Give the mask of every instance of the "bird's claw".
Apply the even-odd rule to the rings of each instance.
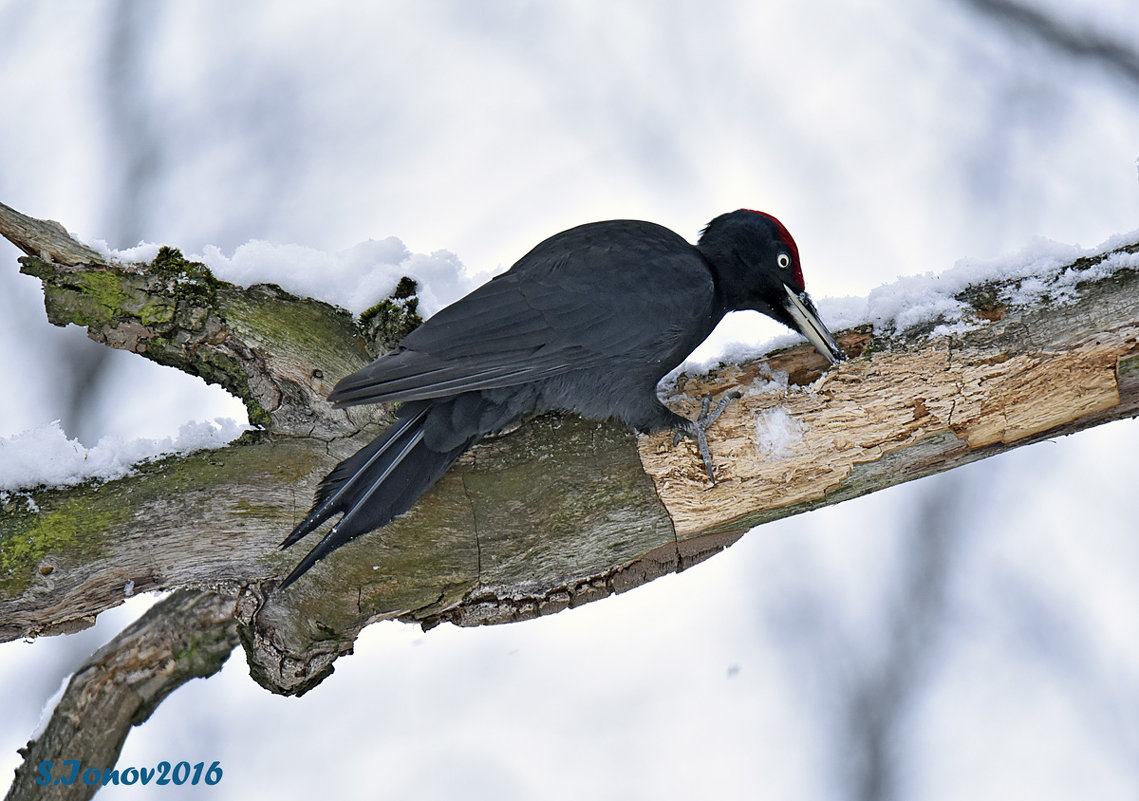
[[[717,483],[715,478],[714,467],[705,432],[718,418],[731,401],[742,397],[742,392],[734,391],[721,398],[714,408],[709,408],[711,404],[711,395],[702,398],[700,414],[696,420],[688,422],[686,426],[677,430],[673,443],[674,447],[679,444],[682,437],[689,436],[695,439],[710,481],[713,485]]]

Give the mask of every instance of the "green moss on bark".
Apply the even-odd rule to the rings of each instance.
[[[37,579],[39,565],[50,556],[59,569],[90,562],[100,554],[114,551],[123,532],[135,525],[131,520],[151,503],[219,503],[220,494],[231,493],[235,487],[297,482],[315,470],[327,457],[323,448],[300,440],[276,442],[251,437],[215,451],[202,451],[183,456],[174,456],[139,465],[130,476],[104,483],[93,482],[69,488],[9,496],[0,504],[0,597],[15,597]],[[274,529],[286,530],[295,522],[292,504],[277,506],[267,503],[242,506],[239,499],[235,512]],[[266,497],[256,489],[249,490],[256,497]]]
[[[28,586],[42,560],[50,554],[60,554],[70,561],[81,562],[97,553],[106,529],[127,519],[129,512],[124,505],[102,503],[97,496],[99,488],[95,483],[74,488],[65,500],[51,508],[33,510],[22,498],[13,498],[4,504],[2,525],[0,529],[0,594],[11,597]]]
[[[360,315],[360,326],[365,340],[368,344],[370,356],[377,356],[393,348],[406,336],[424,322],[418,312],[418,286],[415,280],[406,276],[401,278],[392,294]]]

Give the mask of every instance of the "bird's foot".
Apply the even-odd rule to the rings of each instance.
[[[710,453],[706,435],[706,431],[718,418],[731,401],[742,397],[742,392],[734,391],[722,397],[715,407],[711,408],[711,396],[706,396],[702,399],[700,416],[694,421],[687,421],[687,425],[677,430],[673,443],[674,447],[679,443],[682,437],[689,436],[696,440],[697,446],[704,463],[708,476],[712,484],[716,484],[713,462]]]

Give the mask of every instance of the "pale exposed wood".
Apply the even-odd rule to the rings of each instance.
[[[1011,355],[965,344],[936,343],[916,353],[885,353],[840,364],[810,385],[747,393],[750,384],[739,367],[720,371],[719,382],[741,387],[746,395],[727,409],[716,425],[711,447],[721,482],[709,487],[690,452],[673,449],[666,434],[641,440],[641,457],[682,539],[696,535],[713,525],[719,528],[755,513],[823,499],[849,479],[856,465],[878,461],[929,437],[945,433],[958,439],[971,451],[998,444],[1011,445],[1121,404],[1115,366],[1118,358],[1131,352],[1139,339],[1139,325],[1123,326],[1067,350]],[[802,436],[783,453],[767,452],[756,425],[773,410],[788,416]]]
[[[30,217],[0,203],[0,234],[28,255],[44,258],[64,265],[87,264],[100,264],[105,260],[98,252],[74,239],[59,222],[51,220],[42,220]]]

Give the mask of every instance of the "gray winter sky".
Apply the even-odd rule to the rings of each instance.
[[[1067,5],[1054,0],[864,0],[860,2],[407,2],[319,3],[0,1],[0,202],[122,248],[145,238],[198,252],[211,243],[228,251],[253,238],[338,251],[370,238],[400,237],[413,252],[453,251],[473,275],[498,273],[546,235],[584,221],[626,216],[658,221],[691,238],[717,213],[743,206],[775,212],[795,234],[814,296],[864,295],[895,276],[944,270],[962,258],[993,258],[1042,237],[1089,246],[1139,227],[1139,81],[1128,67],[1139,25],[1129,0]],[[220,759],[226,775],[209,797],[477,798],[708,797],[875,799],[1134,798],[1139,782],[1139,545],[1133,527],[1139,427],[1127,421],[759,529],[710,562],[622,596],[530,623],[476,630],[374,625],[326,683],[301,700],[273,698],[250,681],[239,653],[219,676],[182,687],[127,742],[120,765]],[[0,256],[0,437],[55,420],[90,446],[106,433],[172,434],[181,422],[234,412],[218,390],[45,324],[37,281],[18,275],[14,249],[2,245]],[[125,624],[126,614],[108,614],[91,633],[0,647],[0,774],[9,775],[44,703],[64,675]],[[726,336],[753,339],[775,330],[749,319]],[[99,798],[137,797],[125,787]]]

